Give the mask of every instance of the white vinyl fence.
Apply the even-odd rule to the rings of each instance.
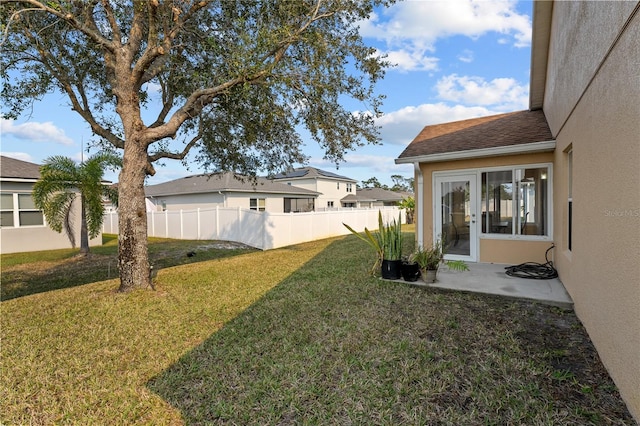
[[[278,213],[260,212],[239,208],[216,207],[211,209],[183,210],[177,211],[148,212],[148,236],[196,240],[221,240],[239,242],[257,248],[266,250],[350,233],[343,225],[343,222],[360,232],[366,227],[371,230],[378,228],[378,212],[381,211],[384,223],[395,221],[400,213],[402,223],[406,223],[405,211],[394,207],[378,207],[370,209],[342,209],[331,211],[300,213]],[[103,233],[118,234],[118,215],[116,210],[105,214],[103,224]]]

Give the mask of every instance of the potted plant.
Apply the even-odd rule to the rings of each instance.
[[[411,259],[411,256],[403,256],[401,268],[401,272],[402,278],[406,281],[410,282],[414,282],[418,280],[421,275],[420,266],[418,263]]]
[[[444,257],[445,252],[443,249],[443,244],[441,240],[437,240],[432,247],[427,248],[419,247],[411,254],[410,259],[419,265],[423,280],[427,283],[432,283],[436,281],[438,270],[441,264],[446,264],[450,269],[454,270],[463,271],[468,270],[468,267],[464,261],[458,260],[445,260]]]
[[[401,219],[400,214],[397,221],[395,219],[390,223],[384,225],[381,211],[379,211],[378,220],[379,227],[377,231],[372,232],[365,228],[364,232],[364,236],[356,231],[348,225],[343,223],[348,230],[370,245],[376,253],[376,261],[372,269],[372,275],[376,276],[376,271],[380,269],[382,278],[389,279],[398,279],[401,277],[402,251],[402,245],[403,239],[401,229]]]

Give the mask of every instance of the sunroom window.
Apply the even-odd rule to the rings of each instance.
[[[538,167],[534,168],[516,168],[482,173],[482,234],[499,234],[545,236],[549,235],[548,225],[549,211],[548,188],[549,172],[548,167]]]

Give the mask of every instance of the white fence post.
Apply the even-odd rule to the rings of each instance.
[[[184,237],[184,224],[183,215],[183,211],[181,208],[179,213],[180,227],[180,239],[183,239]]]
[[[261,224],[262,228],[262,234],[261,232],[262,238],[262,245],[261,249],[265,250],[265,249],[269,248],[267,245],[267,234],[268,216],[268,212],[264,211],[262,214],[263,219]]]
[[[169,227],[168,214],[168,210],[164,210],[165,222],[165,238],[168,238],[169,234]]]
[[[215,234],[217,239],[219,239],[220,233],[219,227],[220,221],[219,210],[219,206],[216,206],[215,223]]]
[[[200,208],[198,208],[196,214],[197,212],[197,238],[198,240],[202,239],[201,234],[201,223],[200,212]]]

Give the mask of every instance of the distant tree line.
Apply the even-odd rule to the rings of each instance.
[[[371,188],[379,188],[399,192],[413,192],[414,184],[414,178],[406,178],[400,175],[392,175],[391,178],[393,184],[390,188],[387,184],[381,184],[376,177],[372,177],[366,180],[361,181],[361,185],[358,185],[358,188],[362,189]]]

